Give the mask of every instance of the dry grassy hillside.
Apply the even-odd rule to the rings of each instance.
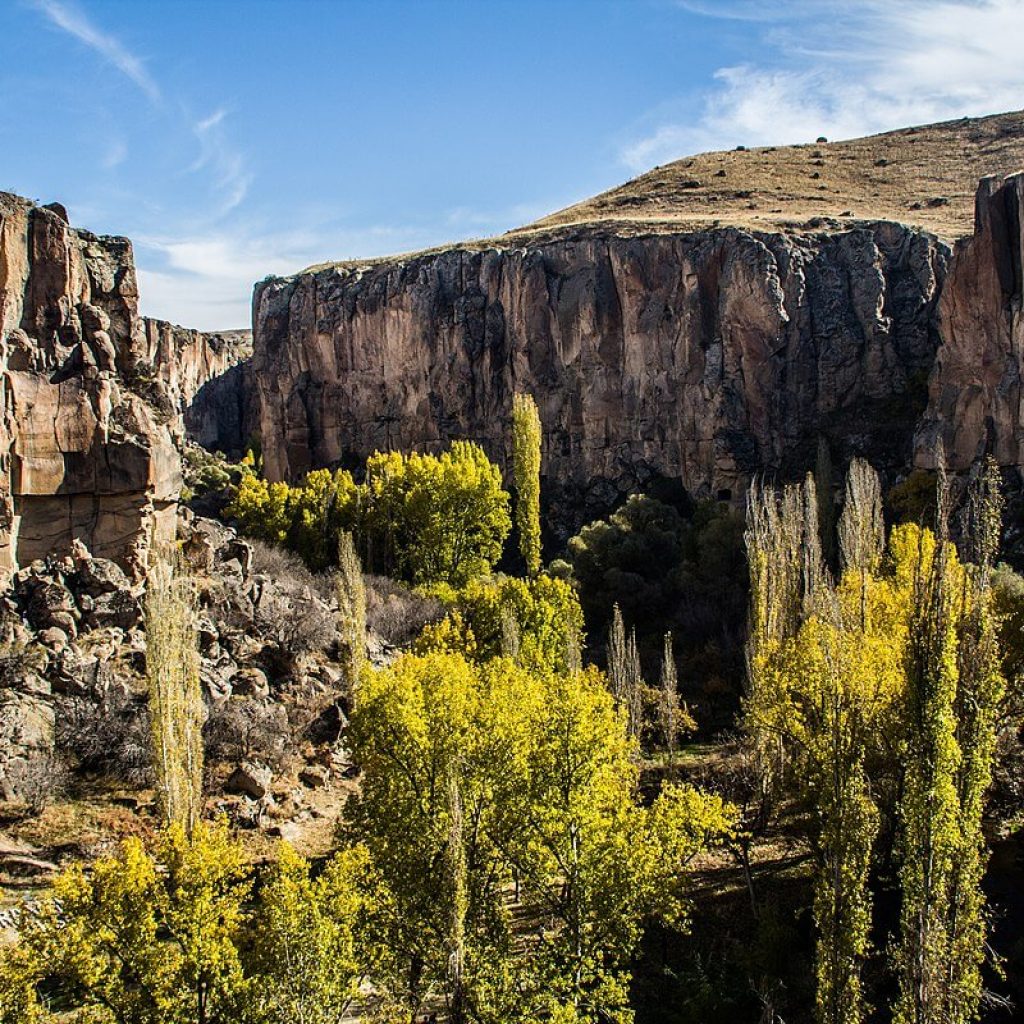
[[[848,221],[888,219],[921,227],[951,241],[972,231],[973,199],[978,179],[989,174],[1005,174],[1024,168],[1024,111],[904,129],[846,141],[705,153],[661,166],[623,185],[551,215],[511,234],[540,231],[545,234],[600,225],[619,231],[686,230],[726,224],[765,230],[789,230],[820,226],[807,223],[817,217]]]
[[[755,230],[792,232],[819,229],[840,229],[858,222],[890,220],[925,229],[950,242],[973,232],[973,201],[979,179],[987,175],[1005,175],[1024,168],[1024,110],[907,128],[852,140],[711,152],[684,158],[659,167],[617,187],[500,236],[454,242],[418,252],[383,257],[326,262],[306,268],[306,273],[333,267],[360,268],[458,249],[474,250],[531,244],[600,233],[629,235],[687,231],[732,226]]]

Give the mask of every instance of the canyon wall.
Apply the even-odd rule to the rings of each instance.
[[[930,467],[940,444],[953,468],[964,469],[982,455],[991,454],[1002,467],[1018,471],[1024,468],[1024,328],[1022,268],[1024,264],[1024,172],[1004,179],[991,177],[982,180],[976,198],[974,235],[958,243],[950,272],[938,306],[938,327],[941,343],[929,384],[928,406],[917,433],[917,462]]]
[[[813,465],[819,435],[829,439],[836,461],[861,451],[884,466],[907,465],[938,342],[936,311],[951,251],[933,237],[898,225],[881,223],[832,235],[755,234],[735,229],[644,237],[593,237],[509,250],[459,250],[361,268],[332,267],[258,284],[254,304],[255,347],[252,371],[266,471],[274,478],[296,477],[313,466],[363,458],[377,448],[436,448],[454,436],[477,439],[504,464],[512,393],[532,393],[544,424],[544,471],[548,490],[584,516],[661,476],[680,479],[692,494],[737,500],[757,471],[788,473]]]
[[[208,449],[239,452],[247,439],[245,413],[248,389],[244,373],[252,348],[252,331],[246,330],[203,332],[150,318],[143,318],[139,356],[144,365],[151,367],[161,386],[158,400],[173,414],[172,429],[178,439],[185,436]]]
[[[813,465],[820,437],[827,441],[836,465],[862,454],[892,477],[916,465],[931,466],[939,438],[957,471],[989,451],[1009,470],[1024,466],[1021,396],[1021,215],[1024,175],[984,180],[979,191],[976,235],[952,249],[929,234],[887,221],[830,233],[767,234],[727,228],[695,233],[624,237],[599,233],[518,248],[456,249],[372,264],[328,266],[257,284],[254,299],[253,397],[267,472],[272,478],[295,478],[314,466],[357,462],[377,448],[438,448],[454,436],[476,439],[505,465],[511,400],[517,390],[535,395],[543,422],[546,489],[576,522],[659,476],[679,479],[693,495],[739,500],[754,473],[794,477]]]
[[[150,547],[173,541],[180,484],[180,457],[174,442],[183,432],[183,409],[208,380],[236,358],[245,339],[213,338],[138,317],[138,290],[131,243],[125,238],[103,237],[72,228],[62,206],[41,207],[13,195],[0,193],[0,569],[10,569],[68,548],[77,539],[95,555],[114,559],[135,576],[144,571]]]

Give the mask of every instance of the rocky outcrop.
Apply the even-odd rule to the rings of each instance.
[[[363,458],[377,448],[434,448],[456,436],[478,439],[504,463],[512,394],[524,390],[536,396],[543,423],[546,491],[564,495],[577,520],[659,475],[680,479],[691,493],[738,499],[754,472],[788,472],[812,465],[819,435],[831,439],[836,459],[861,451],[886,467],[909,464],[915,423],[939,342],[935,312],[951,252],[934,237],[891,223],[834,234],[757,234],[735,229],[636,238],[590,237],[510,250],[452,251],[360,268],[330,267],[256,286],[253,374],[266,471],[274,478],[294,477],[317,465]]]
[[[252,349],[252,335],[250,330],[204,332],[145,317],[141,326],[141,345],[136,353],[140,364],[151,368],[161,385],[162,398],[175,413],[174,428],[179,435],[183,432],[198,443],[210,448],[222,448],[231,428],[227,425],[231,400],[236,404],[242,400],[244,384],[232,373],[227,389],[221,384],[215,396],[208,391],[208,386],[220,381],[234,369],[248,360]]]
[[[929,401],[916,438],[918,463],[931,467],[940,443],[952,467],[963,471],[981,456],[991,454],[1003,468],[1024,471],[1024,238],[1024,172],[1004,179],[984,178],[977,192],[974,235],[958,244],[938,309],[941,343],[929,384]]]
[[[730,228],[688,234],[624,237],[597,233],[518,248],[455,249],[363,266],[327,266],[257,284],[254,303],[253,387],[266,469],[273,478],[293,478],[315,466],[358,461],[378,448],[436,448],[455,436],[478,439],[504,464],[511,397],[517,389],[536,396],[544,426],[546,491],[567,514],[554,532],[564,531],[658,475],[679,479],[692,494],[738,500],[754,472],[795,476],[813,465],[818,438],[825,437],[837,465],[860,453],[891,475],[932,465],[940,439],[953,469],[964,470],[988,452],[1010,473],[1024,470],[1024,287],[1024,174],[981,182],[974,235],[952,250],[927,233],[889,222],[832,233],[764,234]]]
[[[124,238],[101,237],[70,227],[62,206],[40,207],[13,196],[0,194],[0,568],[11,569],[69,546],[74,539],[84,541],[95,554],[114,559],[134,575],[143,571],[150,546],[173,539],[180,480],[179,459],[167,426],[168,412],[141,396],[137,382],[145,369],[143,337],[137,312],[138,294],[131,244]]]
[[[12,575],[9,588],[0,592],[0,801],[30,802],[53,793],[61,766],[101,772],[135,786],[146,778],[150,762],[145,673],[144,588],[110,559],[94,557],[77,541],[65,555],[37,560]],[[207,753],[219,764],[257,758],[265,765],[292,754],[294,745],[328,742],[334,752],[344,716],[337,703],[349,684],[332,656],[337,639],[337,609],[330,579],[312,576],[295,558],[261,548],[269,563],[256,563],[253,546],[218,521],[196,517],[183,508],[178,517],[180,549],[196,584],[201,681],[207,708]],[[379,640],[367,650],[370,658],[384,650]]]

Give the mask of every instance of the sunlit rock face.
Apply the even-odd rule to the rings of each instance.
[[[62,206],[40,207],[14,196],[0,193],[0,567],[11,568],[68,548],[78,538],[96,555],[113,559],[135,575],[143,572],[150,547],[173,540],[181,464],[168,427],[175,411],[161,387],[154,387],[153,368],[145,359],[145,334],[138,313],[138,294],[131,244],[124,238],[100,237],[70,227]]]
[[[933,237],[901,226],[881,223],[832,234],[756,234],[735,229],[644,237],[586,237],[515,249],[455,250],[363,267],[332,267],[260,283],[255,290],[253,384],[266,469],[273,478],[294,478],[312,467],[364,458],[376,448],[436,448],[455,436],[479,440],[503,463],[507,457],[511,395],[524,390],[536,396],[544,426],[545,485],[577,519],[660,476],[678,479],[693,494],[738,500],[754,473],[793,473],[813,465],[819,435],[828,438],[836,461],[859,451],[890,467],[911,462],[914,431],[939,343],[936,309],[951,251]]]
[[[942,341],[929,382],[928,406],[916,439],[918,462],[933,466],[936,452],[942,450],[953,467],[962,471],[980,457],[991,453],[1003,467],[1020,471],[1024,464],[1024,323],[1022,269],[1024,265],[1024,172],[1003,179],[983,178],[977,194],[974,235],[958,243],[938,308],[939,331]]]

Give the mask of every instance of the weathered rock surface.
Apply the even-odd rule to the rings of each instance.
[[[544,470],[550,488],[566,492],[570,505],[606,505],[658,474],[680,479],[696,495],[739,496],[752,473],[807,465],[820,433],[843,449],[865,450],[889,464],[909,462],[914,424],[938,343],[934,315],[950,252],[933,237],[890,223],[833,235],[757,235],[735,229],[642,238],[590,238],[516,250],[453,251],[361,269],[329,268],[256,286],[254,374],[266,471],[274,478],[293,477],[323,463],[364,457],[377,448],[433,448],[456,436],[474,438],[504,463],[511,397],[518,389],[536,396],[544,426]]]
[[[192,417],[193,404],[204,387],[249,356],[250,331],[203,333],[138,316],[137,284],[131,244],[126,238],[101,237],[70,227],[62,206],[42,207],[0,192],[0,438],[0,568],[16,568],[81,540],[97,555],[114,559],[136,577],[143,571],[150,546],[172,540],[181,478],[177,444],[193,426],[201,440],[217,440],[203,422],[224,420],[224,403],[201,403]]]
[[[249,330],[202,332],[151,318],[143,318],[141,332],[142,343],[137,355],[143,364],[152,367],[175,417],[173,426],[178,437],[183,432],[205,448],[237,451],[245,441],[244,368],[251,354],[253,336]]]
[[[266,471],[273,478],[295,478],[314,466],[360,460],[378,448],[437,448],[455,436],[476,439],[505,464],[510,404],[515,390],[534,394],[543,420],[546,490],[568,512],[560,533],[657,475],[680,479],[692,494],[739,499],[753,473],[799,474],[812,465],[819,436],[828,439],[836,463],[860,453],[891,474],[928,461],[926,438],[940,432],[958,470],[988,446],[1005,467],[1021,467],[1020,358],[1021,179],[982,183],[977,234],[953,252],[930,234],[888,222],[836,233],[766,234],[734,229],[638,237],[587,235],[520,248],[456,249],[364,266],[336,265],[259,283],[255,292],[253,378]]]
[[[0,568],[14,568],[83,540],[96,555],[113,558],[132,573],[141,572],[151,544],[172,540],[180,481],[179,459],[163,416],[130,385],[140,370],[138,296],[131,244],[124,238],[101,237],[69,227],[62,207],[41,208],[9,194],[0,194],[0,453]]]
[[[990,453],[1005,468],[1024,469],[1024,249],[1024,172],[1004,179],[984,178],[977,192],[974,235],[958,244],[938,309],[941,344],[929,384],[929,405],[920,425],[916,441],[919,464],[932,466],[938,441],[955,469],[964,469],[979,457]]]
[[[143,613],[143,583],[133,581],[113,560],[93,556],[77,541],[66,555],[37,560],[12,575],[9,588],[0,592],[0,801],[31,801],[47,789],[57,766],[104,772],[133,785],[144,781],[149,771],[149,731],[145,680],[146,646]],[[223,524],[182,511],[177,522],[182,551],[192,564],[199,607],[200,676],[207,708],[207,751],[214,763],[281,762],[307,741],[334,744],[346,722],[338,703],[350,684],[330,658],[337,640],[337,607],[331,600],[332,584],[279,557],[271,570],[254,563],[252,546]]]

